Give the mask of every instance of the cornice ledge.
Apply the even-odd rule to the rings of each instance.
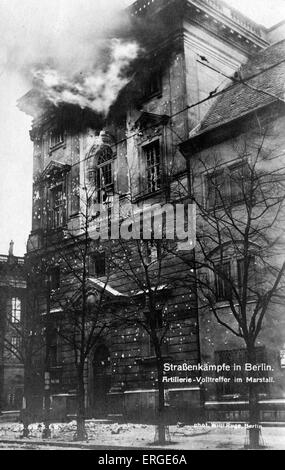
[[[266,39],[266,29],[246,17],[237,11],[228,6],[223,3],[216,0],[190,0],[186,3],[190,12],[194,7],[197,14],[203,15],[204,22],[209,20],[209,27],[213,29],[213,23],[222,25],[223,29],[228,30],[230,34],[235,35],[240,39],[245,38],[245,43],[244,48],[249,47],[250,43],[261,49],[271,44]],[[196,18],[195,22],[198,23],[198,18]]]

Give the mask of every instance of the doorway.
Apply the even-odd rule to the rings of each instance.
[[[104,345],[100,345],[95,351],[93,358],[92,369],[93,373],[92,396],[92,404],[93,414],[95,418],[107,417],[109,409],[108,404],[108,393],[111,387],[111,362],[109,349]]]

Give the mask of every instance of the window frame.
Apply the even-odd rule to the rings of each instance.
[[[104,147],[97,149],[94,153],[90,153],[88,160],[87,173],[87,177],[89,185],[94,185],[94,194],[91,200],[91,204],[93,200],[94,200],[100,204],[105,203],[104,197],[108,191],[112,191],[114,187],[114,160],[115,156],[110,146],[104,146]],[[109,181],[105,182],[106,176],[107,176]]]
[[[220,266],[227,267],[228,269],[228,273],[227,275],[229,279],[232,277],[233,269],[232,263],[230,259],[226,258],[222,263],[220,260],[214,261],[214,268],[212,272],[212,277],[211,275],[212,281],[213,289],[215,297],[217,303],[228,302],[232,297],[232,287],[229,282],[227,287],[226,284],[228,282],[219,275],[218,270]],[[224,295],[219,295],[222,290]]]
[[[49,139],[49,148],[50,152],[52,152],[63,146],[65,143],[65,133],[63,129],[59,128],[55,128],[50,130]]]
[[[225,206],[233,206],[241,204],[245,201],[245,196],[240,185],[234,187],[240,191],[237,194],[234,190],[232,175],[237,171],[246,169],[246,161],[242,162],[237,162],[227,165],[222,166],[214,170],[205,172],[204,183],[205,190],[204,192],[205,202],[204,206],[209,210],[221,209]],[[212,180],[221,177],[222,188],[218,188],[220,183],[213,185],[214,181]],[[211,187],[214,194],[214,200],[212,203],[210,198]]]
[[[248,283],[248,293],[250,296],[250,290],[254,285],[256,288],[258,281],[258,274],[256,266],[256,258],[253,254],[249,254],[250,263],[248,272],[249,276]],[[245,258],[239,258],[236,260],[237,268],[237,286],[240,293],[242,290],[243,284],[243,280],[241,276],[242,275],[244,274],[244,269]],[[242,266],[243,264],[243,269],[241,270],[240,271],[240,266]]]
[[[89,254],[88,259],[88,274],[90,277],[101,278],[106,276],[106,252],[96,251],[94,252]],[[101,262],[104,266],[104,268],[100,270],[98,270],[98,265],[101,266]],[[99,259],[99,264],[98,262]]]
[[[143,159],[145,171],[145,191],[149,194],[155,193],[162,190],[162,179],[163,159],[163,155],[161,142],[161,138],[157,138],[149,142],[142,145],[142,149]],[[156,150],[156,153],[153,155],[152,149]],[[154,163],[152,163],[152,158],[153,160]],[[150,160],[150,165],[148,164]],[[151,176],[154,175],[154,178]]]
[[[21,322],[22,316],[22,300],[21,298],[17,296],[18,297],[12,297],[11,300],[11,320],[12,324],[18,324]],[[17,300],[20,302],[20,307],[18,310],[15,305]],[[20,312],[18,316],[17,313],[17,312]],[[16,311],[16,316],[15,314]]]
[[[21,338],[19,334],[15,334],[11,336],[11,345],[13,350],[15,350],[14,355],[21,349]]]
[[[144,101],[148,101],[156,97],[161,97],[163,92],[162,79],[162,69],[160,68],[151,72],[148,77],[147,77],[144,85],[143,86],[143,99]]]
[[[49,187],[50,199],[51,199],[50,204],[50,223],[51,227],[49,228],[56,230],[61,228],[65,226],[67,219],[66,189],[65,191],[66,186],[64,180],[60,180],[54,183],[53,185]],[[55,194],[56,190],[61,187],[61,196],[59,200]],[[60,201],[60,203],[57,202]]]
[[[232,265],[231,261],[228,259],[221,262],[223,263],[219,262],[215,263],[214,280],[214,286],[216,302],[218,303],[221,302],[225,302],[229,301],[232,297],[232,288],[230,284],[227,286],[226,287],[227,281],[220,276],[219,275],[217,271],[217,270],[221,266],[225,267],[226,265],[228,268],[228,277],[230,278],[232,275]],[[222,288],[221,290],[225,295],[220,296],[219,294],[220,290],[219,291],[220,287],[219,284],[222,284]],[[227,291],[228,288],[228,293]]]

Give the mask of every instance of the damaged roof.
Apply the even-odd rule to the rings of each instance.
[[[272,103],[276,101],[280,98],[284,99],[285,95],[285,40],[283,40],[263,50],[251,58],[240,70],[239,78],[245,81],[245,83],[234,84],[229,90],[220,95],[210,109],[201,123],[198,133],[200,134],[213,128],[236,119],[254,110]],[[251,86],[257,88],[259,91],[250,88]],[[270,96],[265,93],[270,93],[276,97]]]

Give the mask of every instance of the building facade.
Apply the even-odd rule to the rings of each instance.
[[[33,266],[39,266],[39,275],[42,279],[40,294],[40,314],[48,320],[52,332],[49,345],[50,357],[42,366],[47,373],[47,384],[53,399],[53,408],[72,414],[76,385],[74,358],[58,330],[63,307],[60,297],[80,296],[79,284],[69,280],[75,262],[67,261],[63,253],[76,253],[80,234],[84,239],[84,223],[86,210],[90,211],[94,231],[98,222],[94,203],[103,203],[111,210],[116,196],[120,207],[128,213],[131,201],[139,207],[156,203],[163,204],[180,200],[188,196],[188,164],[179,147],[197,129],[213,102],[212,98],[220,91],[244,62],[270,45],[274,31],[269,32],[220,1],[180,0],[161,1],[155,0],[151,2],[137,1],[128,12],[137,35],[136,39],[144,49],[130,83],[121,93],[105,120],[97,113],[64,102],[55,106],[50,102],[39,84],[20,100],[20,109],[33,116],[31,138],[34,143],[34,179],[33,224],[28,246],[28,257]],[[156,387],[155,355],[149,337],[139,327],[118,325],[90,352],[85,365],[86,404],[92,416],[111,413],[145,417],[152,414],[157,396]],[[163,354],[164,359],[176,365],[186,363],[195,365],[201,361],[198,309],[193,279],[181,286],[181,278],[189,277],[189,264],[181,269],[173,257],[160,279],[156,279],[155,290],[157,295],[156,308],[160,302],[170,317]],[[145,310],[141,296],[149,297],[153,286],[139,288],[137,279],[122,274],[122,268],[114,267],[114,256],[111,257],[112,269],[110,275],[104,245],[91,244],[88,262],[83,262],[88,292],[96,298],[103,290],[117,314],[127,309],[125,300],[137,296],[138,309]],[[177,418],[194,420],[200,415],[203,398],[199,384],[175,384],[166,386],[165,394],[167,403]],[[147,267],[158,261],[159,254],[150,248],[147,254]],[[170,290],[169,285],[174,286],[180,269],[179,286]],[[92,201],[86,203],[87,191],[92,193]]]
[[[19,352],[21,347],[21,323],[25,308],[26,290],[26,279],[24,263],[24,258],[13,256],[12,245],[8,256],[0,255],[0,292],[1,306],[0,310],[1,326],[0,359],[1,411],[14,410],[21,410],[24,384],[24,369]]]
[[[284,124],[284,61],[285,41],[278,35],[278,41],[253,57],[239,71],[246,84],[236,82],[218,98],[191,137],[180,147],[188,160],[192,176],[191,191],[199,207],[197,219],[199,228],[207,216],[212,225],[212,230],[205,222],[203,228],[212,238],[211,243],[197,243],[196,258],[200,260],[197,267],[198,277],[205,276],[213,299],[201,284],[199,307],[201,356],[203,361],[217,364],[230,363],[234,369],[228,373],[229,383],[205,383],[205,409],[209,420],[247,421],[248,415],[248,375],[253,375],[244,369],[248,360],[244,338],[256,328],[259,308],[257,304],[264,305],[264,293],[269,295],[284,260],[283,197],[284,136],[282,131]],[[263,321],[255,340],[256,364],[268,364],[272,370],[264,369],[255,379],[261,383],[258,388],[259,416],[261,421],[284,421],[284,337],[285,331],[282,302],[284,282],[281,278],[278,290],[264,312]],[[246,290],[244,285],[245,259],[248,267],[247,271]],[[244,310],[247,321],[243,328],[241,311]],[[272,206],[273,188],[279,192]],[[239,338],[236,333],[240,332],[239,328],[243,331]],[[278,212],[274,211],[278,204]]]

